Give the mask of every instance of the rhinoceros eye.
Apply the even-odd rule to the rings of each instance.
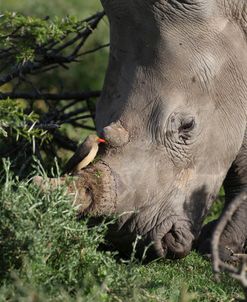
[[[195,121],[194,117],[191,117],[187,119],[181,121],[181,124],[178,130],[180,132],[187,132],[193,130],[195,126]]]
[[[194,117],[186,117],[188,118],[181,119],[181,122],[179,127],[178,130],[179,139],[185,142],[191,138],[192,132],[192,131],[195,127],[196,126],[195,119]]]

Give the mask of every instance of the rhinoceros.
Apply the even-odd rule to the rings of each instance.
[[[82,212],[98,217],[118,214],[118,221],[109,229],[108,239],[121,251],[128,254],[135,240],[139,238],[136,248],[140,256],[148,245],[148,257],[153,258],[162,257],[177,258],[186,257],[199,237],[203,226],[203,222],[223,183],[225,191],[225,207],[247,188],[247,2],[246,0],[101,0],[110,25],[110,54],[108,68],[101,97],[96,106],[96,121],[97,133],[107,141],[107,145],[101,152],[101,159],[81,172],[76,181],[79,192],[77,196]],[[247,235],[247,204],[244,203],[234,216],[221,238],[221,247],[236,252],[242,251]],[[211,235],[216,221],[205,227],[199,248],[202,252],[209,248]]]

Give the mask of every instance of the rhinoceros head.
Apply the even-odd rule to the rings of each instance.
[[[247,87],[247,47],[244,23],[247,10],[244,1],[189,0],[185,1],[167,0],[101,0],[110,23],[110,58],[102,95],[97,105],[96,120],[97,132],[107,140],[108,144],[99,163],[103,176],[108,173],[107,194],[93,198],[88,213],[102,215],[114,212],[120,215],[118,222],[109,232],[109,238],[121,251],[128,252],[137,235],[141,237],[136,248],[141,254],[145,246],[152,244],[148,254],[152,257],[182,257],[189,253],[194,240],[198,237],[204,218],[217,194],[228,171],[242,144],[246,127]],[[112,206],[105,206],[111,202]]]

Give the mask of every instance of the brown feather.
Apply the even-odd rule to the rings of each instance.
[[[74,154],[69,160],[66,164],[63,170],[63,174],[67,174],[71,173],[75,170],[77,170],[76,167],[88,156],[90,152],[95,146],[96,145],[98,149],[98,143],[97,138],[99,138],[95,135],[90,135],[83,141],[85,142],[81,143],[77,149]],[[93,160],[95,156],[91,159],[91,161]]]

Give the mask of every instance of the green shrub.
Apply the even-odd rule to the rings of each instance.
[[[91,288],[90,280],[94,281],[94,287],[100,287],[107,277],[107,269],[116,265],[112,257],[106,254],[97,252],[97,247],[103,240],[106,225],[102,224],[95,228],[87,229],[86,221],[76,222],[75,209],[71,206],[71,201],[62,187],[48,193],[43,193],[30,182],[19,182],[15,180],[9,171],[9,162],[5,161],[6,178],[5,183],[0,192],[1,196],[0,210],[1,214],[0,225],[1,238],[0,243],[0,271],[2,288],[9,299],[14,299],[15,295],[25,295],[31,289],[40,291],[58,298],[61,290],[73,295],[81,289],[86,296],[96,289]],[[20,291],[20,283],[22,288],[23,294]],[[11,288],[10,292],[6,288]]]
[[[107,224],[103,223],[93,228],[88,228],[86,220],[76,221],[76,210],[72,205],[72,199],[66,194],[64,186],[44,193],[29,180],[20,181],[10,173],[10,165],[9,161],[4,161],[5,172],[0,190],[0,301],[147,301],[174,301],[209,301],[216,302],[229,301],[234,297],[240,297],[240,288],[230,279],[225,277],[221,283],[217,284],[212,274],[210,263],[202,259],[194,253],[185,259],[178,261],[160,260],[144,266],[132,257],[130,261],[124,262],[115,258],[115,254],[97,249],[100,243],[104,242],[104,235],[107,229]],[[38,165],[37,173],[46,177],[41,166]]]

